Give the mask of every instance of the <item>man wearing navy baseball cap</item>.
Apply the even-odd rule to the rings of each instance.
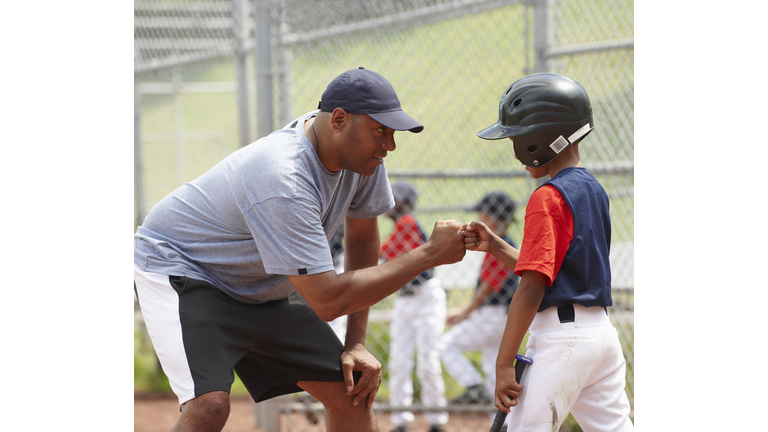
[[[305,390],[325,405],[327,431],[379,431],[372,406],[381,381],[381,364],[364,347],[369,307],[390,295],[429,268],[460,261],[466,252],[460,222],[437,220],[430,239],[397,259],[377,266],[380,247],[377,217],[395,206],[383,159],[396,148],[394,131],[420,132],[424,127],[404,112],[391,84],[379,74],[362,68],[344,72],[333,80],[322,95],[319,110],[307,113],[282,128],[231,154],[200,177],[180,187],[156,204],[134,236],[135,290],[147,328],[160,361],[179,400],[182,412],[174,431],[222,430],[229,414],[229,394],[235,371],[256,402]],[[345,271],[337,275],[328,241],[344,223]],[[327,322],[347,315],[346,340],[342,343]]]
[[[394,136],[395,131],[407,131],[418,133],[423,130],[423,126],[403,111],[394,89],[386,79],[377,73],[363,68],[345,71],[330,83],[323,94],[318,107],[320,111],[304,122],[305,134],[316,150],[326,168],[334,172],[345,169],[370,177],[379,165],[383,165],[384,157],[396,148]]]

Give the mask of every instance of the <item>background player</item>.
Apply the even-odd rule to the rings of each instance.
[[[498,409],[510,413],[509,430],[557,430],[570,411],[584,431],[633,431],[629,417],[630,407],[625,391],[625,362],[617,333],[607,316],[607,307],[612,305],[609,256],[611,233],[608,196],[602,186],[582,165],[579,153],[579,142],[594,129],[591,106],[586,91],[574,80],[551,72],[526,76],[514,82],[502,96],[499,107],[499,122],[477,133],[483,139],[511,139],[516,156],[534,179],[551,178],[531,194],[526,210],[523,242],[519,251],[505,243],[482,222],[465,225],[467,249],[487,251],[515,270],[521,280],[511,305],[497,361],[495,403]],[[534,359],[519,384],[516,380],[513,363],[526,331],[530,331],[526,356]]]
[[[438,278],[434,277],[434,269],[429,269],[401,287],[394,301],[390,328],[389,373],[390,406],[412,406],[414,391],[413,387],[414,351],[417,355],[416,370],[421,387],[421,402],[427,406],[446,406],[445,389],[439,353],[436,346],[438,339],[444,330],[446,314],[446,294]],[[380,257],[387,262],[423,244],[426,240],[425,234],[412,214],[418,194],[412,184],[400,182],[392,185],[395,206],[385,214],[395,222],[393,231],[382,245]],[[448,422],[448,412],[424,412],[424,417],[430,425],[429,432],[443,432],[442,426]],[[414,421],[413,412],[396,411],[391,414],[391,421],[397,426],[392,432],[408,432],[408,422]]]
[[[481,404],[490,403],[495,386],[496,359],[504,328],[510,303],[519,279],[509,268],[491,254],[485,254],[473,299],[462,307],[448,315],[447,323],[454,326],[440,338],[439,347],[441,358],[447,372],[461,385],[466,388],[466,393],[452,400],[451,403],[468,404]],[[476,211],[479,219],[499,238],[513,247],[515,242],[506,234],[509,225],[513,222],[516,205],[510,196],[501,192],[492,192],[481,199],[478,204],[467,210]],[[481,351],[483,376],[463,353],[477,350]]]

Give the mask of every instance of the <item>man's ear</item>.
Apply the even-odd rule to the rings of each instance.
[[[334,132],[339,133],[343,129],[345,122],[348,123],[351,119],[350,115],[341,108],[336,108],[331,114],[331,126]]]

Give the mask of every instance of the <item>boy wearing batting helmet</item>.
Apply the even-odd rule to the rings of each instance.
[[[608,197],[602,186],[581,164],[578,145],[594,128],[590,101],[584,88],[572,79],[553,73],[539,73],[524,77],[514,82],[501,97],[498,122],[477,133],[483,139],[511,139],[516,157],[534,179],[550,178],[533,192],[527,205],[523,241],[519,251],[503,241],[480,221],[465,225],[465,241],[467,250],[487,251],[515,270],[521,279],[511,304],[496,364],[495,405],[499,410],[510,413],[509,431],[557,430],[570,412],[585,431],[633,431],[633,425],[628,416],[630,408],[625,391],[625,362],[617,333],[607,316],[607,307],[612,306],[609,255],[611,232]],[[516,379],[513,362],[527,330],[529,335],[526,356],[534,360],[519,384]]]

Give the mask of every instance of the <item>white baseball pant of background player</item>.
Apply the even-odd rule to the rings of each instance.
[[[495,375],[496,361],[507,318],[507,305],[485,305],[480,307],[466,319],[455,325],[441,337],[438,347],[441,354],[441,359],[446,370],[461,386],[468,388],[475,385],[484,384],[489,395],[493,395],[495,390]],[[468,351],[480,351],[482,355],[482,368],[485,378],[480,373],[469,359],[463,353]],[[495,414],[490,414],[490,420],[492,423]]]
[[[329,322],[330,325],[341,341],[343,343],[345,343],[347,326],[347,315],[343,315]],[[335,259],[335,270],[338,275],[344,273],[344,252],[342,251]]]
[[[400,294],[395,298],[392,313],[390,334],[389,375],[390,404],[394,406],[411,406],[413,401],[413,385],[412,374],[414,367],[414,351],[417,356],[416,366],[417,376],[421,385],[421,403],[427,406],[446,406],[445,387],[437,344],[444,330],[446,315],[446,294],[438,278],[433,277],[419,286],[413,295],[405,296]],[[448,422],[448,412],[424,412],[424,418],[431,425],[442,425]],[[414,420],[414,413],[405,411],[391,413],[391,421],[397,425],[403,425]]]

